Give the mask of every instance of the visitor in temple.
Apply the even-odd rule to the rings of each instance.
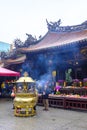
[[[49,89],[48,84],[45,84],[42,94],[43,101],[44,109],[42,109],[48,111],[49,109],[49,102],[48,98],[50,93]]]
[[[6,87],[5,82],[2,82],[1,87],[1,92],[3,96],[5,93]]]

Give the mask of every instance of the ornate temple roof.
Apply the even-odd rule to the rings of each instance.
[[[15,64],[23,63],[26,59],[26,55],[21,55],[21,56],[15,59],[9,59],[5,60],[5,64],[9,64],[7,65],[11,64],[13,64],[17,63]]]
[[[30,46],[32,47],[26,48],[21,48],[20,51],[25,52],[31,52],[41,50],[50,48],[55,47],[59,47],[63,45],[67,45],[69,44],[79,42],[77,41],[87,40],[87,21],[84,22],[79,25],[69,26],[60,26],[61,22],[61,19],[60,19],[56,22],[49,22],[46,20],[48,28],[48,32],[47,33],[38,44],[34,45]]]
[[[87,55],[87,21],[86,21],[79,25],[69,26],[60,26],[61,22],[60,18],[58,22],[51,22],[49,23],[46,19],[48,30],[48,31],[45,35],[44,37],[43,37],[34,44],[28,44],[30,45],[26,47],[24,46],[18,47],[17,50],[18,53],[24,53],[24,54],[28,52],[28,53],[32,52],[36,52],[49,49],[53,48],[55,49],[56,47],[59,48],[63,46],[64,47],[69,45],[69,49],[70,49],[70,45],[77,43],[82,45],[83,46],[83,50],[81,50],[81,53],[84,53],[84,55]],[[22,63],[26,60],[26,56],[21,56],[23,57],[19,57],[15,59],[11,58],[6,60],[5,61],[3,65],[3,62],[1,62],[1,66],[3,66],[5,63],[6,65],[13,64],[17,64]],[[32,35],[28,35],[30,36]],[[31,38],[33,37],[29,37]],[[29,42],[28,40],[27,42]],[[85,51],[84,49],[85,47]],[[72,46],[71,47],[72,49]]]
[[[63,45],[73,44],[74,43],[80,41],[87,40],[87,30],[81,30],[79,31],[64,32],[59,32],[61,33],[49,31],[48,32],[42,40],[37,44],[28,48],[20,48],[20,51],[25,52],[29,52],[41,50],[54,47],[59,47]]]
[[[0,61],[0,67],[6,67],[12,64],[18,64],[23,63],[26,59],[26,55],[21,55],[21,56],[15,59],[11,59],[11,58],[3,60]]]

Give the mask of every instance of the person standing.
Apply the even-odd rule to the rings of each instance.
[[[43,91],[42,95],[44,108],[43,110],[44,110],[48,111],[49,109],[48,110],[49,106],[49,99],[48,101],[49,93],[49,89],[47,84],[46,84]]]
[[[16,92],[16,85],[14,85],[12,91],[11,95],[12,99],[13,100],[14,100]],[[11,109],[15,109],[14,104],[13,102],[13,108]]]

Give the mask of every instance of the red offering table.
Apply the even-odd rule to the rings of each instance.
[[[65,97],[65,108],[77,109],[82,110],[87,110],[87,98],[83,97],[76,98],[72,97],[74,98],[70,97]]]
[[[49,95],[49,106],[51,107],[55,107],[60,108],[58,107],[63,108],[64,108],[64,102],[65,104],[64,99],[64,97],[56,95]]]
[[[54,95],[50,94],[49,97],[49,106],[52,107],[58,108],[71,109],[83,110],[87,110],[87,97],[81,97],[83,96],[79,97],[78,95],[76,96],[72,96],[74,95],[70,96],[68,94],[68,96]],[[38,100],[38,105],[43,105],[42,98],[40,94]]]

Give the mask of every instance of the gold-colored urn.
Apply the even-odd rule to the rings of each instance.
[[[16,83],[18,83],[19,86],[17,86],[17,91],[15,95],[14,102],[13,100],[14,108],[14,115],[17,116],[23,116],[21,117],[26,116],[34,116],[36,113],[36,109],[35,109],[38,99],[38,94],[35,88],[35,86],[31,86],[31,88],[28,88],[28,85],[35,82],[34,80],[29,77],[24,77],[24,78],[22,77],[18,79]],[[21,84],[23,86],[20,86],[20,82]],[[23,78],[23,82],[22,80]]]

